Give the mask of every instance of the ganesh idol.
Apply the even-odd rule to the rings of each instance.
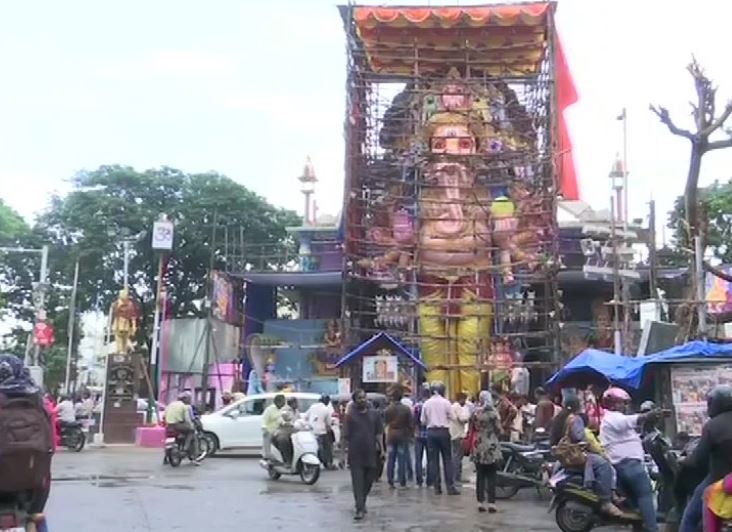
[[[490,273],[493,268],[490,208],[491,197],[487,188],[478,186],[472,160],[489,134],[494,132],[492,127],[470,111],[471,96],[449,85],[438,100],[437,109],[422,126],[422,138],[428,150],[427,160],[422,165],[422,180],[418,197],[419,227],[416,246],[419,265],[417,278],[419,299],[418,308],[422,356],[430,371],[427,379],[446,382],[452,395],[460,391],[477,393],[480,386],[480,375],[476,366],[478,354],[486,350],[481,344],[490,338],[493,303],[493,287]]]
[[[514,272],[518,268],[533,269],[539,265],[544,220],[541,215],[546,209],[531,188],[531,167],[516,164],[533,141],[530,121],[512,93],[505,85],[478,83],[462,79],[454,68],[443,81],[417,90],[412,86],[394,100],[403,106],[392,113],[400,119],[384,125],[381,141],[391,156],[401,161],[403,175],[412,172],[415,184],[412,205],[407,205],[405,192],[392,194],[391,215],[380,218],[388,221],[370,229],[384,253],[358,262],[360,266],[381,272],[390,267],[413,272],[417,287],[417,303],[422,357],[429,370],[427,379],[445,381],[452,396],[461,390],[475,395],[480,389],[479,359],[492,353],[491,334],[496,282],[506,286],[516,282]],[[412,214],[412,224],[407,224],[393,213],[404,213],[406,208]],[[508,174],[495,174],[500,166],[509,168]],[[503,190],[495,192],[497,182],[503,182]],[[495,164],[502,155],[508,163]],[[413,232],[402,229],[414,225]]]

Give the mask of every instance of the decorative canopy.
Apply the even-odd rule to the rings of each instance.
[[[447,64],[459,65],[469,61],[472,68],[488,75],[531,75],[539,72],[549,38],[549,22],[555,5],[549,1],[523,4],[462,7],[399,7],[341,6],[341,13],[348,24],[351,13],[358,37],[362,43],[366,61],[374,72],[382,74],[411,75],[417,60],[421,74],[432,70],[439,71]]]
[[[416,365],[423,369],[427,369],[424,363],[408,349],[391,336],[384,332],[380,332],[361,344],[338,360],[334,366],[339,367],[357,358],[366,355],[373,354],[380,349],[389,348],[397,355],[405,357],[412,361]]]

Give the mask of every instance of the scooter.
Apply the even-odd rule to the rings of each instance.
[[[291,439],[293,450],[291,463],[284,463],[282,455],[275,445],[271,446],[269,459],[260,460],[261,467],[268,471],[270,479],[277,480],[283,475],[299,475],[302,482],[308,485],[314,485],[320,477],[321,462],[318,458],[318,441],[312,432],[308,430],[301,430],[291,433]]]
[[[554,493],[549,512],[555,511],[555,521],[562,532],[590,532],[594,527],[615,526],[631,526],[634,532],[639,532],[643,530],[641,516],[637,514],[631,514],[627,508],[621,508],[629,514],[629,518],[616,518],[608,516],[601,512],[600,508],[602,504],[594,491],[584,487],[581,472],[570,472],[560,469],[550,479],[549,483]]]

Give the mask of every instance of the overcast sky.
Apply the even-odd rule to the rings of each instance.
[[[215,169],[250,187],[278,205],[299,209],[303,203],[295,182],[307,155],[311,155],[320,181],[317,196],[321,211],[334,213],[340,208],[342,191],[345,48],[341,21],[333,1],[309,0],[266,2],[235,0],[196,0],[56,1],[21,0],[0,2],[0,66],[3,76],[0,92],[0,195],[28,218],[44,207],[51,192],[67,190],[67,180],[77,171],[105,164],[127,164],[139,169],[167,165],[191,172]],[[684,140],[673,138],[648,111],[650,101],[667,105],[681,125],[688,125],[693,86],[684,68],[694,52],[719,86],[720,107],[732,94],[732,77],[727,40],[732,3],[725,0],[698,0],[691,5],[661,0],[559,0],[558,25],[581,99],[568,113],[583,198],[599,209],[609,205],[609,170],[615,153],[621,149],[621,128],[615,118],[623,106],[628,107],[631,215],[642,216],[652,195],[664,212],[683,189],[689,149]],[[728,178],[732,152],[708,154],[703,169],[703,183]],[[426,3],[399,0],[393,4]]]

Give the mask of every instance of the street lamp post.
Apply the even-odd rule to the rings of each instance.
[[[157,284],[155,300],[155,306],[150,358],[150,368],[154,373],[152,378],[154,389],[150,390],[148,405],[148,417],[152,421],[152,414],[159,390],[160,362],[158,358],[158,351],[160,332],[161,302],[163,290],[164,264],[166,254],[172,252],[174,239],[174,225],[165,214],[161,214],[159,220],[154,223],[151,243],[153,251],[158,253]]]
[[[302,175],[297,178],[301,183],[301,191],[305,197],[304,214],[303,225],[309,225],[313,222],[311,212],[311,197],[314,193],[315,184],[318,182],[310,157],[308,157],[305,164]]]

